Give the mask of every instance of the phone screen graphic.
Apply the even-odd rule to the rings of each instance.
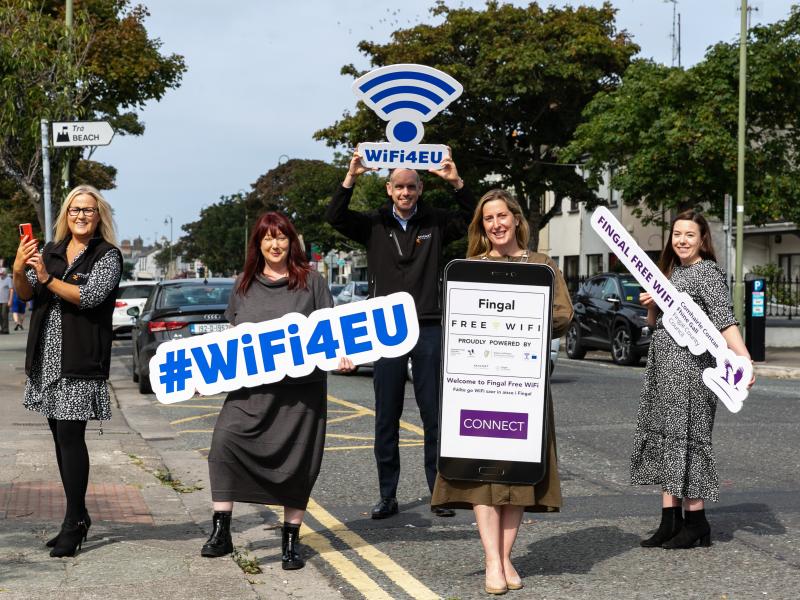
[[[440,470],[446,478],[534,483],[543,477],[546,459],[546,431],[553,272],[548,266],[523,263],[503,263],[484,261],[453,261],[446,270],[445,291],[445,313],[442,342],[442,372],[440,422]]]

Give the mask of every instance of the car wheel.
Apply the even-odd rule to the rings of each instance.
[[[139,374],[138,379],[138,387],[140,394],[152,394],[152,389],[149,378]]]
[[[580,336],[580,325],[574,320],[570,325],[566,337],[566,352],[568,357],[572,359],[581,359],[585,357],[586,353],[586,349],[582,346]]]
[[[632,337],[627,326],[621,325],[615,328],[612,336],[611,345],[611,352],[612,360],[617,364],[629,366],[637,364],[640,358],[633,348]]]
[[[132,381],[135,383],[139,382],[139,377],[135,362],[134,360],[132,367]]]

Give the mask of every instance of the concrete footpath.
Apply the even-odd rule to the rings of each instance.
[[[285,572],[280,568],[280,541],[279,516],[262,507],[236,504],[234,542],[245,554],[240,563],[247,568],[248,560],[260,566],[262,573],[248,574],[230,557],[215,559],[202,558],[198,551],[210,532],[211,507],[206,460],[197,451],[181,450],[174,433],[147,397],[140,396],[123,372],[112,372],[113,419],[104,424],[101,436],[97,422],[90,422],[86,435],[92,469],[86,503],[93,523],[82,549],[74,558],[51,558],[44,542],[58,531],[64,514],[65,502],[57,468],[51,435],[43,416],[23,408],[25,331],[0,336],[0,577],[0,599],[126,599],[159,598],[179,599],[341,598],[312,563],[301,571]]]

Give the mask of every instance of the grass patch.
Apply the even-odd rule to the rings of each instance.
[[[182,494],[195,492],[203,489],[203,487],[195,484],[191,485],[184,485],[179,479],[173,478],[169,470],[165,470],[157,469],[151,473],[164,485],[173,489],[177,492]]]
[[[234,561],[244,573],[251,575],[261,574],[262,570],[259,565],[257,559],[251,558],[247,550],[241,550],[235,546],[232,553],[232,558]]]
[[[152,475],[159,480],[161,484],[171,488],[177,492],[182,494],[195,492],[203,489],[203,487],[198,485],[186,485],[178,479],[173,477],[168,469],[149,469],[141,458],[134,454],[128,454],[131,463],[139,467]]]

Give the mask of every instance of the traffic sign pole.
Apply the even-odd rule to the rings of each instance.
[[[45,119],[41,119],[42,166],[43,166],[43,192],[42,197],[45,223],[44,232],[45,242],[50,242],[52,239],[52,219],[50,171],[49,152],[49,142],[48,121]]]

